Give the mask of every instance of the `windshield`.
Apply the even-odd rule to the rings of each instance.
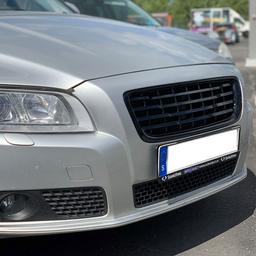
[[[151,16],[138,6],[132,2],[131,1],[127,1],[128,15],[128,22],[140,25],[149,26],[161,26],[160,23],[153,18]]]
[[[209,11],[194,11],[192,14],[192,22],[193,26],[200,28],[201,27],[210,27],[211,17],[211,12]]]
[[[0,0],[0,11],[32,11],[47,12],[68,13],[72,13],[72,11],[62,3],[57,0]]]
[[[62,0],[62,2],[69,2],[76,6],[79,10],[81,14],[83,14],[100,17],[112,19],[131,23],[144,26],[160,26],[160,23],[157,21],[142,9],[131,1],[127,0]]]

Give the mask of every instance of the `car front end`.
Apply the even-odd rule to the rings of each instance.
[[[0,98],[1,102],[1,126],[0,143],[1,161],[0,184],[0,235],[7,236],[46,234],[82,231],[116,227],[152,217],[178,208],[214,194],[244,179],[247,173],[245,161],[251,127],[251,110],[244,96],[245,85],[239,72],[232,63],[212,52],[186,41],[162,33],[113,22],[76,16],[46,15],[29,16],[15,15],[0,17],[0,28],[2,32],[0,69],[1,79]],[[174,154],[181,159],[172,163]],[[184,154],[178,154],[178,147],[182,147]],[[168,152],[168,160],[163,154]]]

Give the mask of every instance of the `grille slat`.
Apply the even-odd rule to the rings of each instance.
[[[239,82],[234,78],[225,78],[221,79],[214,79],[207,81],[190,82],[186,83],[166,85],[146,88],[136,90],[125,93],[124,98],[138,132],[144,140],[162,140],[198,130],[207,129],[214,126],[220,126],[224,123],[233,123],[239,118],[241,110],[241,92]]]
[[[103,216],[107,213],[107,204],[106,197],[105,193],[103,189],[98,187],[87,187],[85,188],[65,189],[45,191],[42,192],[42,195],[45,201],[50,207],[52,211],[63,218],[83,218]]]
[[[134,97],[131,101],[148,100],[164,99],[167,98],[181,96],[187,95],[187,92],[184,92],[180,93],[175,93],[162,95],[150,97],[151,96],[146,96]],[[205,92],[212,92],[210,91],[221,89],[221,87],[213,87],[215,88],[207,89],[201,89],[190,91],[189,94],[195,94]],[[223,86],[227,87],[227,85],[226,85]],[[230,85],[228,85],[228,86],[232,86]]]
[[[185,121],[181,121],[167,122],[163,124],[159,125],[151,125],[143,127],[144,131],[151,130],[156,128],[160,128],[169,127],[180,124],[180,125],[190,123],[192,122],[191,120],[187,120]],[[215,117],[227,114],[228,113],[233,112],[233,110],[229,110],[224,110],[220,112],[211,114],[210,113],[209,117]],[[198,121],[203,120],[208,116],[204,116],[202,117],[194,118],[193,121]]]
[[[202,107],[197,109],[189,110],[181,112],[179,112],[172,114],[164,114],[152,115],[148,117],[139,117],[138,120],[140,121],[153,120],[163,118],[174,117],[179,115],[180,114],[186,114],[200,112],[211,109],[215,108],[213,107],[215,106],[210,106],[204,107],[204,106]],[[233,104],[233,100],[229,100],[229,101],[218,103],[217,102],[216,107],[226,106],[227,105]]]
[[[170,180],[164,183],[160,183],[157,179],[142,183],[136,184],[133,186],[134,198],[134,203],[136,208],[140,208],[149,205],[169,199],[173,198],[178,196],[192,191],[203,187],[223,179],[232,175],[235,169],[238,158],[238,154],[237,157],[231,159],[224,162],[220,162],[212,166],[205,167],[193,172]]]

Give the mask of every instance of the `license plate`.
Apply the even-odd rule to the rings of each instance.
[[[228,131],[204,137],[192,140],[171,145],[164,145],[159,147],[158,152],[158,176],[163,180],[163,178],[171,175],[175,178],[175,172],[178,176],[178,172],[182,170],[208,162],[212,160],[220,158],[238,152],[239,146],[239,129],[234,129]]]

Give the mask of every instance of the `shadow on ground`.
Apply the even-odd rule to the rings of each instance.
[[[9,255],[33,255],[33,256],[58,254],[56,255],[70,255],[74,256],[87,255],[91,256],[102,255],[106,256],[113,255],[175,255],[194,247],[219,235],[242,222],[252,215],[256,206],[256,176],[250,171],[248,171],[248,176],[244,181],[229,189],[218,194],[189,206],[180,209],[148,220],[120,228],[109,230],[98,231],[64,235],[13,239],[0,240],[2,256],[4,251]]]

